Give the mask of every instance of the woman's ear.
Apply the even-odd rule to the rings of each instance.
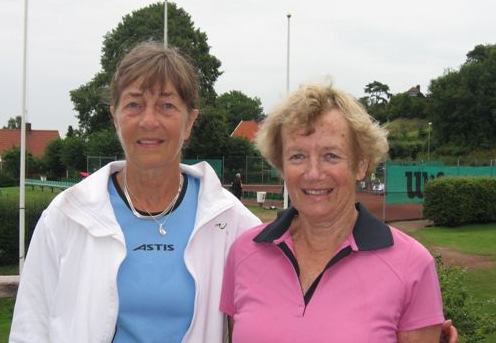
[[[186,125],[185,139],[189,139],[192,129],[193,126],[199,114],[199,110],[197,109],[193,109],[188,115]]]
[[[117,131],[117,123],[115,115],[115,108],[114,106],[110,106],[110,112],[113,124],[114,124],[114,127]]]
[[[357,167],[356,176],[356,180],[359,181],[365,178],[368,168],[369,164],[369,160],[367,159],[361,159],[358,163]]]

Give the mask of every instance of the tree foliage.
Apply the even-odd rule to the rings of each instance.
[[[6,150],[2,153],[2,173],[4,173],[8,176],[17,180],[19,180],[20,172],[20,157],[21,153],[19,147],[15,146],[11,148]],[[35,157],[30,153],[26,150],[26,175],[28,176],[42,172],[42,164],[40,160]]]
[[[365,86],[364,91],[368,95],[369,105],[378,104],[386,104],[391,96],[390,90],[388,85],[377,81],[373,81]]]
[[[111,128],[108,97],[108,85],[119,61],[133,46],[140,42],[152,40],[157,41],[163,41],[163,32],[164,22],[163,18],[164,8],[164,3],[156,3],[125,16],[115,29],[105,35],[102,51],[101,62],[102,70],[89,82],[70,92],[71,98],[78,113],[79,129],[84,137],[93,132]],[[205,33],[195,28],[190,15],[173,3],[168,2],[168,41],[169,45],[176,48],[191,59],[198,69],[200,89],[203,104],[213,104],[216,96],[214,84],[221,74],[219,70],[221,63],[216,57],[210,54],[210,47]]]
[[[212,106],[204,106],[200,111],[199,115],[193,127],[190,139],[189,139],[184,150],[184,156],[187,158],[195,158],[199,157],[206,158],[211,158],[223,156],[227,153],[226,149],[229,138],[227,118],[226,111]]]
[[[64,166],[66,167],[70,174],[74,174],[79,171],[86,170],[86,157],[84,153],[85,141],[80,137],[73,137],[64,139],[63,147],[61,153],[61,160]]]
[[[412,96],[407,92],[391,95],[387,108],[387,115],[389,122],[398,118],[406,118],[410,119],[417,118],[426,118],[427,99],[423,97]]]
[[[245,120],[252,120],[259,121],[264,117],[263,108],[259,97],[251,98],[240,91],[233,90],[222,94],[217,99],[217,106],[223,109],[227,112],[228,122],[228,131],[231,132],[236,128],[240,121]]]
[[[17,116],[14,118],[12,117],[8,119],[7,125],[2,128],[4,129],[20,129],[22,126],[22,120],[21,116]]]
[[[368,95],[360,99],[360,101],[364,106],[367,110],[370,115],[380,122],[385,122],[388,120],[387,115],[387,107],[388,101],[391,96],[389,86],[385,84],[378,81],[373,81],[365,86],[364,91]]]
[[[462,146],[469,150],[474,149],[490,149],[495,147],[496,127],[496,45],[479,45],[467,54],[467,60],[461,67],[459,71],[449,70],[439,78],[432,80],[429,88],[430,92],[429,98],[428,115],[435,128],[434,137],[438,145],[450,145],[454,147]]]
[[[85,149],[85,154],[88,156],[103,156],[110,157],[115,156],[118,158],[122,158],[124,155],[124,153],[119,140],[115,131],[116,130],[110,129],[112,130],[104,130],[92,133],[88,136],[88,140]]]
[[[227,147],[227,153],[224,155],[231,156],[258,156],[259,154],[258,150],[254,146],[249,140],[243,137],[231,137],[228,142]]]
[[[48,179],[55,179],[63,176],[66,169],[61,159],[61,155],[63,150],[64,140],[59,138],[52,141],[46,146],[43,158],[43,162]]]

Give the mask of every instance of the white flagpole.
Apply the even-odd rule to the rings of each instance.
[[[168,17],[167,19],[168,5],[167,0],[165,0],[164,3],[164,45],[167,49],[168,45]]]
[[[27,112],[26,97],[27,89],[26,85],[27,73],[26,69],[27,63],[27,56],[28,8],[28,0],[24,0],[24,35],[23,58],[22,85],[22,101],[21,124],[20,158],[20,180],[19,203],[19,276],[22,272],[25,258],[25,186],[26,154],[25,150],[26,148],[26,121],[25,117]]]
[[[290,71],[290,22],[291,14],[288,13],[287,16],[287,60],[286,81],[286,95],[289,95],[289,91],[290,77],[289,79]],[[283,194],[283,207],[284,209],[288,208],[289,204],[289,195],[287,189],[286,183],[284,181]]]

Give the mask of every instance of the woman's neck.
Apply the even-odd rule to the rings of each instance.
[[[180,181],[180,171],[179,166],[173,170],[165,170],[159,171],[151,170],[141,171],[128,167],[119,173],[117,177],[119,184],[123,190],[127,187],[127,191],[131,198],[136,209],[146,212],[154,213],[155,212],[160,212],[170,204],[179,191]]]
[[[358,217],[358,212],[354,206],[350,207],[341,213],[340,217],[325,221],[317,222],[307,217],[300,215],[294,220],[290,228],[293,240],[296,243],[305,245],[309,249],[316,252],[323,251],[334,251],[338,249],[342,242],[346,240],[352,232],[356,221]]]

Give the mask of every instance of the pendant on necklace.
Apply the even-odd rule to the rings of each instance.
[[[167,233],[166,229],[163,227],[163,223],[160,223],[158,229],[159,233],[163,236],[165,236]]]

